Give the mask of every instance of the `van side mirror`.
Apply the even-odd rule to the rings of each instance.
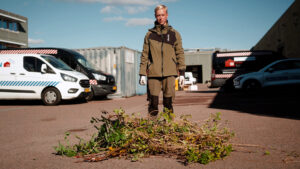
[[[43,73],[43,74],[47,73],[47,65],[46,64],[42,64],[41,67],[41,73]]]

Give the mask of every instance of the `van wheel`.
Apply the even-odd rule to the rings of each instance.
[[[42,94],[42,100],[45,105],[50,105],[48,106],[54,105],[58,105],[56,104],[60,103],[61,99],[61,95],[59,91],[55,88],[49,88],[45,90],[44,90]]]
[[[243,90],[247,92],[250,92],[259,90],[261,87],[260,83],[258,81],[254,80],[249,80],[248,82],[247,80],[243,86]]]
[[[91,88],[91,92],[85,97],[86,101],[91,101],[94,97],[94,93],[92,89]]]

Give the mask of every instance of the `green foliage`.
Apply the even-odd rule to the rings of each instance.
[[[59,142],[57,147],[56,145],[54,148],[57,153],[57,155],[65,155],[69,157],[75,156],[78,153],[73,149],[74,148],[70,146],[69,142],[68,137],[70,134],[71,133],[67,132],[66,131],[64,139],[66,143],[66,145],[64,145]]]
[[[201,126],[188,120],[192,116],[188,115],[181,116],[179,120],[175,120],[175,115],[166,109],[158,115],[158,119],[152,120],[145,118],[137,117],[136,114],[128,115],[121,109],[116,109],[112,115],[107,112],[102,112],[100,118],[92,117],[91,122],[98,131],[88,142],[78,137],[79,143],[71,147],[67,138],[69,133],[65,137],[66,146],[60,143],[55,149],[58,155],[75,156],[81,156],[87,161],[99,161],[110,158],[120,156],[125,156],[133,161],[136,161],[141,158],[159,154],[171,156],[188,163],[197,162],[202,164],[206,164],[212,161],[223,158],[229,155],[232,150],[232,146],[228,143],[233,134],[228,128],[220,128],[220,113],[212,114],[210,118]]]
[[[264,155],[270,155],[270,153],[267,149],[264,153]]]

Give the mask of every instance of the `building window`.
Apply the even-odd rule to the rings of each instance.
[[[7,23],[7,21],[3,20],[2,24],[2,28],[7,29],[8,28]]]
[[[13,29],[14,31],[18,31],[18,25],[15,21],[13,24]]]
[[[19,29],[18,28],[18,24],[17,23],[12,21],[13,22],[10,22],[6,20],[0,19],[0,28],[7,29],[14,31],[18,31]]]
[[[4,44],[0,44],[0,49],[6,49],[6,46]]]
[[[16,31],[17,31],[17,26],[16,22],[9,22],[9,30]]]
[[[9,29],[12,30],[13,30],[13,23],[11,22],[9,22]]]

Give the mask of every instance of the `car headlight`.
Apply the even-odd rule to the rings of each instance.
[[[75,82],[77,82],[77,78],[74,77],[63,73],[61,73],[61,76],[64,81]]]
[[[106,80],[106,76],[99,74],[93,73],[93,74],[95,78],[95,79],[105,81]]]

